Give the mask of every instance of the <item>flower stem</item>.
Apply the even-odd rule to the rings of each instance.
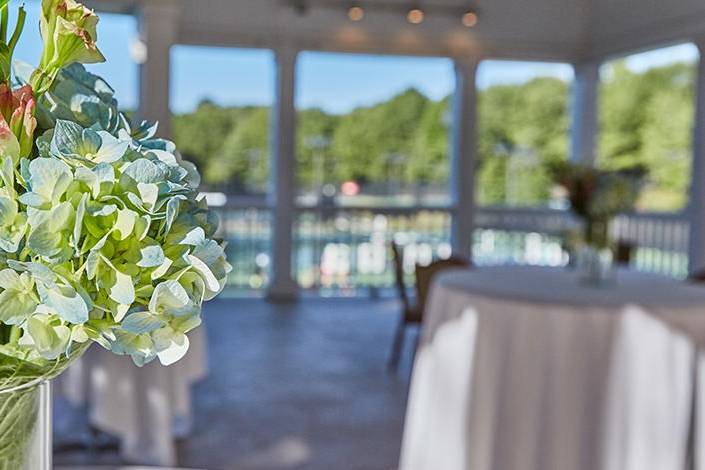
[[[10,58],[12,57],[14,50],[19,39],[22,33],[24,27],[26,16],[26,12],[24,7],[20,7],[18,11],[18,16],[14,31],[12,36],[8,44],[8,47],[10,51]]]
[[[7,31],[9,18],[8,9],[8,4],[6,3],[0,9],[0,41],[5,43],[7,39]]]
[[[17,470],[29,468],[29,463],[32,458],[30,447],[33,433],[34,433],[39,409],[39,395],[37,386],[32,388],[15,392],[0,393],[0,470]]]
[[[12,326],[10,333],[9,343],[15,345],[13,344],[17,344],[20,338],[21,334],[21,330],[20,328],[16,326]]]

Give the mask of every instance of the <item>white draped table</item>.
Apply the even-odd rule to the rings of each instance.
[[[141,368],[136,367],[129,357],[115,355],[95,345],[79,360],[57,379],[53,390],[67,399],[74,405],[88,407],[91,423],[99,429],[117,436],[121,442],[121,454],[126,461],[142,464],[159,465],[175,465],[176,459],[175,438],[183,437],[189,432],[191,424],[191,387],[194,382],[204,377],[207,372],[207,358],[205,328],[201,327],[189,333],[190,347],[185,357],[169,367],[164,367],[156,360]]]
[[[593,288],[581,283],[574,272],[565,269],[525,267],[493,267],[444,273],[437,278],[431,292],[413,372],[399,470],[662,470],[705,469],[705,433],[700,432],[705,415],[699,404],[705,386],[694,387],[705,378],[705,362],[695,353],[705,342],[705,288],[672,279],[621,270],[614,285]]]

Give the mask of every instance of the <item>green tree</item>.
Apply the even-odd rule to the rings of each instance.
[[[338,183],[350,179],[365,183],[446,184],[449,176],[449,98],[434,102],[413,88],[374,106],[359,108],[339,117],[317,109],[299,110],[296,143],[298,183],[307,190],[322,182]],[[600,92],[599,115],[600,130],[597,160],[599,166],[613,169],[642,164],[650,170],[650,181],[639,204],[642,209],[673,210],[685,206],[692,152],[691,131],[693,110],[695,69],[692,64],[677,63],[634,73],[622,60],[606,65]],[[545,169],[548,163],[567,158],[569,129],[569,84],[556,78],[540,77],[521,84],[491,86],[479,92],[477,197],[481,205],[541,205],[549,200],[552,186]],[[198,164],[207,185],[226,185],[228,190],[263,191],[269,170],[268,107],[223,107],[204,101],[194,112],[173,117],[175,140],[185,157]]]
[[[380,182],[403,179],[400,170],[410,162],[417,128],[428,102],[427,98],[415,89],[409,89],[386,102],[367,108],[359,108],[341,117],[333,135],[331,149],[336,159],[335,175],[338,180],[347,179],[355,179],[363,182],[372,181]]]
[[[692,131],[695,67],[689,63],[678,63],[652,68],[643,72],[635,72],[629,69],[623,61],[615,61],[606,67],[600,95],[600,132],[598,158],[598,165],[605,168],[621,168],[638,164],[645,165],[649,171],[649,183],[643,192],[638,205],[642,210],[677,210],[683,208],[687,201],[687,192],[692,152]]]
[[[269,170],[269,147],[268,138],[269,108],[261,107],[248,108],[248,109],[238,117],[225,139],[221,139],[221,145],[216,154],[216,160],[208,165],[204,175],[205,179],[212,183],[224,183],[229,182],[239,187],[262,192],[266,187]]]
[[[479,98],[479,153],[480,165],[477,191],[478,203],[486,205],[543,205],[549,199],[551,184],[545,168],[549,162],[566,158],[568,142],[568,84],[555,78],[541,77],[522,84],[492,86],[481,92]]]
[[[433,183],[440,183],[448,181],[449,169],[449,131],[448,123],[450,119],[450,100],[447,98],[437,102],[428,102],[418,124],[413,141],[410,157],[404,176],[407,182]]]
[[[174,116],[173,121],[174,141],[185,158],[194,162],[204,174],[206,169],[216,157],[224,138],[231,130],[241,110],[237,108],[225,108],[208,101],[203,101],[194,112]]]
[[[330,174],[336,163],[330,150],[333,134],[336,128],[338,120],[336,116],[330,115],[319,109],[308,109],[297,112],[297,137],[296,145],[297,155],[297,179],[300,185],[306,188],[311,188],[315,183],[330,182],[337,183],[337,180],[331,180]]]

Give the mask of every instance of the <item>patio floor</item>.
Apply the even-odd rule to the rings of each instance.
[[[325,470],[390,470],[395,468],[398,459],[409,370],[409,351],[396,376],[387,375],[385,365],[398,312],[396,303],[388,300],[338,299],[304,299],[295,304],[273,304],[253,299],[224,299],[207,304],[205,314],[209,343],[211,376],[193,388],[195,427],[191,437],[179,443],[180,465],[211,470],[265,470],[288,469]],[[123,464],[113,451],[88,456],[80,453],[61,453],[55,457],[55,464],[63,466],[92,463]],[[72,438],[62,432],[57,441]],[[413,335],[410,331],[407,344],[412,344]]]

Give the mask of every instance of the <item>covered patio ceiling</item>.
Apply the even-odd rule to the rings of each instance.
[[[666,2],[650,0],[427,0],[362,0],[355,2],[345,0],[201,0],[196,3],[189,0],[96,0],[88,3],[100,10],[135,13],[148,5],[173,5],[178,12],[177,43],[274,48],[286,45],[301,49],[462,57],[469,54],[480,57],[532,59],[578,62],[676,42],[693,41],[705,36],[705,3],[698,0],[673,0]],[[418,6],[428,11],[423,23],[416,25],[407,23],[405,9]],[[479,13],[479,23],[471,28],[462,25],[460,19],[462,9],[471,7]],[[347,10],[354,2],[367,10],[363,21],[353,22],[347,18]],[[456,9],[460,12],[456,16],[450,13]]]

